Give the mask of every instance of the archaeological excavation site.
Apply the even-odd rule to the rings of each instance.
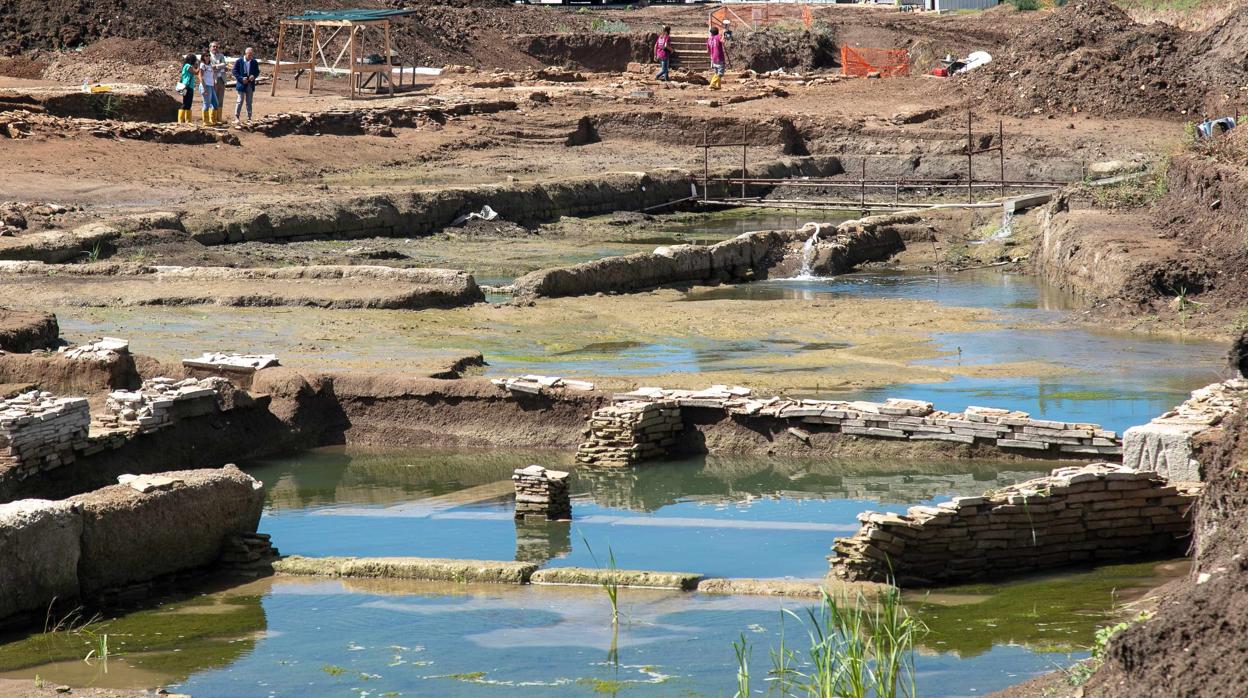
[[[1248,0],[903,0],[896,2],[558,4],[501,0],[172,3],[154,0],[7,0],[0,12],[0,697],[657,696],[863,698],[1157,698],[1248,696],[1248,129]]]

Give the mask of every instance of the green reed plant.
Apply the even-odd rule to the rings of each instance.
[[[804,617],[788,610],[782,612],[806,626],[809,645],[804,658],[783,645],[771,654],[773,667],[769,680],[774,680],[782,695],[806,696],[810,698],[917,698],[917,690],[914,671],[914,644],[926,630],[922,623],[911,616],[901,603],[900,591],[891,587],[870,600],[860,592],[852,598],[847,596],[834,597],[824,591],[820,606],[808,609]],[[738,643],[734,643],[740,668],[744,660]],[[743,672],[738,668],[738,685]]]
[[[615,573],[618,568],[613,550],[609,544],[607,569],[610,574],[599,584],[608,598],[611,608],[611,621],[613,625],[617,625],[620,617],[619,604],[619,590],[618,577]],[[582,536],[583,541],[597,568],[602,568],[588,540]]]

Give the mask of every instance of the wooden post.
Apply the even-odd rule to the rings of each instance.
[[[283,21],[279,23],[279,32],[276,53],[271,90],[271,96],[275,96],[281,68],[281,64],[283,56],[284,40],[284,36],[287,24]]]
[[[746,198],[747,159],[748,141],[748,124],[743,126],[742,146],[743,150],[742,154],[741,195],[742,200]]]
[[[1004,140],[1003,121],[999,120],[998,144],[1000,161],[1000,176],[1001,182],[1000,193],[1003,198],[1006,193],[1005,177]]]
[[[866,156],[864,155],[861,162],[861,176],[860,203],[864,216],[867,214],[867,208],[865,204],[866,192]]]
[[[315,80],[317,65],[316,55],[319,49],[319,25],[313,24],[311,37],[311,51],[309,61],[312,67],[310,72],[308,88],[309,96],[313,93],[314,84]]]
[[[296,58],[296,62],[303,63],[303,54],[304,40],[306,32],[306,25],[301,24],[300,29],[299,36],[297,40]],[[295,88],[298,90],[302,69],[298,69],[295,74],[294,81]]]
[[[385,50],[384,59],[387,70],[385,74],[389,87],[389,92],[392,97],[395,92],[394,80],[392,71],[393,67],[391,51],[391,32],[390,22],[388,19],[384,25],[384,32]]]
[[[973,195],[973,157],[974,151],[972,129],[972,112],[968,109],[967,126],[967,157],[968,161],[967,180],[967,190],[968,198],[967,203],[970,204],[974,202]]]
[[[349,26],[348,51],[349,68],[348,73],[349,79],[350,99],[355,99],[358,85],[358,78],[356,58],[356,26]]]
[[[708,135],[708,128],[704,126],[703,152],[704,156],[703,193],[703,200],[706,201],[709,196],[708,190],[709,188],[709,158]]]

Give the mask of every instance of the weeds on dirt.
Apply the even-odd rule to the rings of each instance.
[[[1139,613],[1132,619],[1098,629],[1095,635],[1090,658],[1064,670],[1069,684],[1073,686],[1082,686],[1104,663],[1109,641],[1117,634],[1133,625],[1150,619],[1153,614],[1147,611]]]
[[[917,639],[927,629],[902,607],[899,589],[892,588],[870,601],[860,592],[852,601],[846,598],[834,598],[825,591],[819,608],[808,608],[805,619],[789,610],[782,611],[807,627],[809,645],[805,660],[799,663],[797,653],[781,645],[778,652],[772,652],[773,669],[769,680],[777,681],[782,695],[848,698],[914,698],[917,694],[914,670],[914,646]],[[749,694],[748,647],[743,636],[734,646],[738,663],[738,696]]]
[[[1015,7],[1016,10],[1023,11],[1034,11],[1040,9],[1040,6],[1038,0],[1010,0],[1011,4]]]
[[[1164,167],[1159,164],[1150,172],[1134,178],[1102,186],[1085,186],[1085,190],[1089,193],[1098,207],[1108,209],[1119,209],[1140,208],[1152,205],[1165,196],[1168,191]]]
[[[625,22],[618,20],[596,18],[591,21],[591,31],[598,33],[623,33],[629,31],[629,27]]]
[[[98,261],[102,253],[102,243],[97,242],[87,253],[87,263],[94,263]]]

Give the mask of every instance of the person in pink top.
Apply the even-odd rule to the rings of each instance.
[[[669,72],[671,52],[670,45],[670,26],[664,26],[657,39],[655,46],[655,57],[660,63],[661,69],[656,76],[656,80],[670,81]]]
[[[707,41],[707,47],[713,73],[710,83],[710,88],[714,90],[721,89],[721,81],[724,74],[727,61],[727,53],[717,27],[711,27],[709,37]]]

